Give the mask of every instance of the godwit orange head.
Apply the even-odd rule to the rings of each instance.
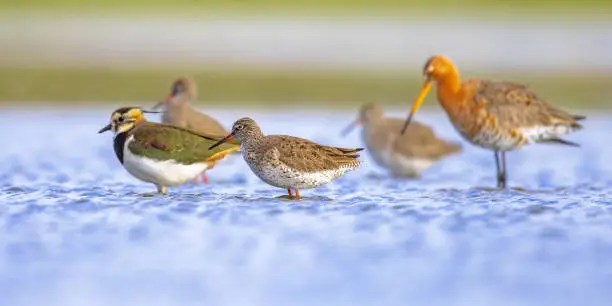
[[[429,58],[423,68],[423,73],[425,80],[420,92],[413,104],[411,111],[402,129],[402,134],[405,132],[407,127],[410,123],[414,114],[419,108],[429,92],[433,84],[436,83],[443,95],[448,96],[457,95],[461,88],[460,78],[458,70],[451,60],[441,55],[436,55]]]

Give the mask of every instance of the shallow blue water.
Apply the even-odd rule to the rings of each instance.
[[[171,188],[168,197],[143,197],[139,194],[155,191],[155,186],[137,181],[122,168],[113,154],[110,134],[95,134],[108,121],[110,110],[36,112],[6,111],[0,114],[3,145],[0,155],[0,305],[332,305],[609,305],[612,292],[612,172],[609,130],[612,126],[609,115],[589,113],[586,129],[567,138],[582,144],[581,149],[546,145],[533,146],[508,155],[510,185],[527,190],[489,191],[476,187],[491,187],[495,184],[493,153],[465,144],[465,152],[440,162],[417,181],[391,179],[364,154],[364,167],[322,188],[302,191],[303,200],[296,202],[281,198],[285,191],[260,183],[238,155],[209,171],[210,185],[192,184]],[[360,146],[359,132],[342,139],[337,133],[353,118],[353,113],[299,112],[251,112],[234,110],[210,112],[228,124],[247,113],[258,121],[265,133],[286,133],[337,146]],[[438,134],[452,140],[460,140],[442,113],[422,111],[416,119],[433,125]]]

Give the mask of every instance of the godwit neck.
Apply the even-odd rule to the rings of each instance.
[[[433,77],[438,87],[438,91],[446,92],[450,93],[455,94],[459,92],[461,87],[461,81],[459,73],[457,69],[453,65],[450,70],[445,70],[444,74],[438,75]]]
[[[437,85],[437,95],[438,99],[442,106],[446,109],[452,108],[458,106],[463,100],[461,98],[462,92],[461,81],[458,70],[452,65],[451,69],[445,71],[444,74],[433,76],[433,80]]]

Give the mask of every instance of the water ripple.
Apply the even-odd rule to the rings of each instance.
[[[608,135],[589,129],[575,136],[584,147],[579,151],[543,146],[511,153],[510,190],[493,190],[493,159],[490,153],[466,145],[466,152],[443,161],[418,180],[393,179],[373,165],[365,153],[365,166],[320,189],[302,191],[302,201],[288,200],[285,190],[270,187],[255,178],[240,158],[232,158],[209,172],[211,184],[190,183],[170,189],[169,196],[142,196],[156,189],[129,176],[114,158],[110,138],[94,134],[99,122],[107,120],[107,112],[79,113],[46,128],[43,137],[34,137],[42,128],[28,125],[8,136],[19,140],[19,153],[11,147],[0,153],[0,272],[0,305],[81,305],[100,304],[197,305],[196,301],[214,305],[405,305],[407,300],[416,305],[576,305],[577,301],[600,306],[612,297],[609,288],[612,283],[612,166],[603,158],[592,158],[594,149],[604,156],[612,155],[612,146],[606,146],[601,137]],[[314,114],[294,134],[344,146],[361,145],[357,133],[341,140],[316,130],[323,126],[342,129],[344,121]],[[281,133],[292,122],[281,114],[254,114],[269,133]],[[446,138],[459,139],[443,117],[424,113],[422,118]],[[0,121],[5,129],[24,120],[18,112]],[[603,127],[612,124],[608,117],[594,118],[593,124]],[[218,112],[223,122],[231,122],[235,114]],[[44,124],[45,118],[33,118],[31,122]],[[347,122],[354,114],[342,114]]]

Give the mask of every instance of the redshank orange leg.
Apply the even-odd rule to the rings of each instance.
[[[495,157],[497,172],[497,187],[503,189],[505,189],[507,184],[507,176],[506,167],[505,156],[505,152],[501,151],[495,151]]]
[[[291,188],[289,188],[287,189],[289,197],[289,198],[293,198],[298,199],[300,198],[299,192],[296,188],[295,191],[295,198],[292,192]]]

